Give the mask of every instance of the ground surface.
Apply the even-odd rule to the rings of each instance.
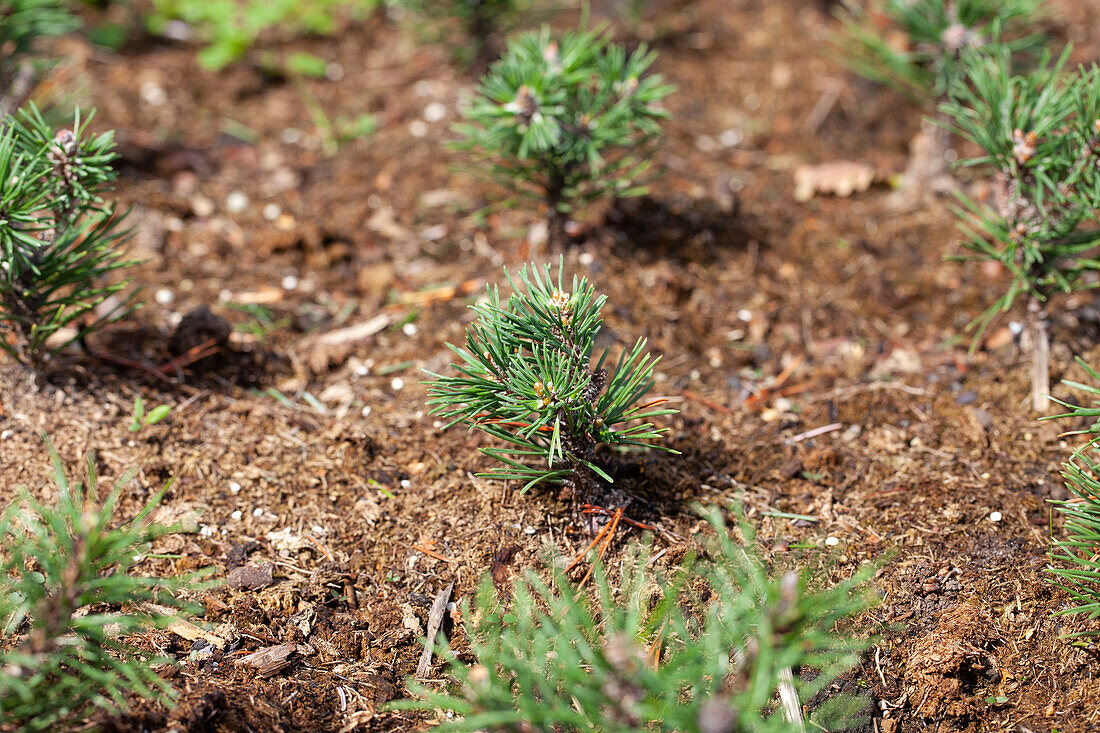
[[[588,542],[567,509],[548,492],[525,495],[472,476],[487,466],[476,435],[438,428],[426,411],[419,369],[444,370],[481,284],[524,260],[530,215],[470,216],[495,195],[459,173],[442,149],[458,101],[472,86],[444,46],[428,45],[411,29],[377,18],[332,37],[274,47],[309,51],[341,66],[341,79],[294,85],[242,64],[217,76],[197,69],[192,49],[145,42],[116,55],[66,40],[100,127],[116,127],[124,158],[120,195],[131,206],[148,305],[133,320],[94,342],[102,350],[151,363],[165,360],[175,319],[202,304],[238,325],[228,355],[170,385],[140,372],[72,356],[35,389],[10,365],[0,365],[0,500],[8,501],[19,484],[44,490],[48,466],[37,433],[46,430],[69,461],[94,448],[105,476],[141,464],[141,480],[126,497],[128,512],[173,475],[162,518],[197,517],[200,531],[166,545],[183,559],[149,568],[153,572],[274,562],[274,584],[261,590],[212,589],[204,597],[208,627],[246,653],[288,641],[306,645],[290,667],[267,679],[233,663],[233,653],[185,665],[173,679],[181,695],[176,710],[142,709],[109,725],[118,730],[410,730],[431,723],[427,717],[381,710],[415,669],[430,598],[453,580],[457,599],[466,599],[497,557],[510,556],[505,572],[538,566],[546,542],[569,554]],[[792,200],[792,171],[798,164],[850,160],[872,163],[884,178],[903,169],[922,112],[890,91],[861,83],[827,55],[825,4],[798,0],[666,2],[656,15],[658,70],[678,86],[653,197],[593,213],[582,244],[566,260],[611,297],[605,324],[610,343],[645,337],[663,355],[657,388],[680,408],[668,440],[683,453],[607,458],[621,485],[636,495],[635,517],[662,525],[672,546],[686,544],[700,525],[689,504],[741,497],[766,549],[808,543],[820,549],[790,550],[802,564],[842,575],[877,559],[882,605],[860,620],[861,629],[881,636],[851,680],[874,695],[874,730],[1100,731],[1095,652],[1058,639],[1086,623],[1049,616],[1069,600],[1043,581],[1050,515],[1045,499],[1065,496],[1056,470],[1069,451],[1058,424],[1037,423],[1027,409],[1027,368],[1001,322],[973,356],[963,328],[1004,286],[1003,273],[943,260],[958,244],[945,199],[901,202],[883,185],[849,199]],[[1083,378],[1071,354],[1097,361],[1095,323],[1062,317],[1055,328],[1054,378]],[[306,100],[311,94],[332,120],[371,111],[382,123],[375,134],[324,154]],[[1061,35],[1076,41],[1081,59],[1096,57],[1097,10],[1089,3],[1067,1]],[[170,419],[135,435],[127,431],[133,395],[174,406]],[[319,337],[383,316],[379,332],[333,346]],[[191,644],[166,631],[146,642],[185,656]],[[275,326],[260,337],[255,316],[230,303],[263,307]],[[461,286],[456,296],[425,299],[416,293],[441,285]],[[813,523],[766,516],[768,511],[813,516]],[[804,431],[835,423],[841,428],[803,440]],[[424,121],[433,104],[443,105],[444,120]]]

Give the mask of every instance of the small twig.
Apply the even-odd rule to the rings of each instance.
[[[590,550],[594,549],[606,534],[610,524],[609,522],[598,532],[596,536],[586,548],[576,555],[569,565],[565,569],[564,573],[569,573],[571,570],[582,562]]]
[[[794,444],[838,430],[844,426],[838,422],[814,428],[794,436],[784,441],[788,444]]]
[[[793,676],[790,668],[786,667],[779,671],[778,690],[785,717],[789,723],[796,724],[800,732],[805,733],[805,723],[797,691],[793,683]]]
[[[619,508],[615,512],[614,516],[608,526],[608,530],[603,543],[595,561],[590,566],[588,571],[580,583],[578,587],[583,587],[591,577],[595,568],[595,562],[602,560],[613,539],[615,531],[623,515],[623,508]]]
[[[843,79],[829,79],[821,96],[806,118],[802,126],[802,134],[811,135],[815,134],[833,109],[847,85]]]
[[[730,414],[734,411],[726,406],[685,389],[680,394],[686,399],[697,402],[709,408],[724,414]]]

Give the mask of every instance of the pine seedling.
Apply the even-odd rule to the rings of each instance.
[[[1043,36],[1035,30],[1042,17],[1043,0],[873,0],[866,10],[852,0],[847,0],[837,8],[837,15],[844,27],[844,59],[855,72],[873,81],[893,87],[920,103],[942,99],[965,71],[962,58],[966,51],[991,45],[1003,46],[1012,52],[1033,50],[1042,44]]]
[[[37,41],[42,38],[63,35],[78,27],[79,23],[65,0],[0,0],[0,121],[24,104],[33,92],[41,72],[47,62],[35,56]]]
[[[425,23],[433,23],[442,18],[454,21],[460,27],[464,37],[452,45],[456,57],[465,64],[473,64],[478,61],[490,62],[499,50],[493,40],[497,35],[518,25],[521,15],[528,10],[529,0],[397,0],[397,5],[424,19]],[[446,40],[446,32],[431,33],[437,41]]]
[[[676,412],[662,407],[664,399],[640,403],[653,384],[652,373],[658,360],[645,352],[645,338],[621,353],[612,368],[607,349],[592,363],[595,338],[601,327],[600,313],[607,296],[597,296],[588,279],[574,277],[569,291],[563,283],[563,262],[555,280],[550,265],[522,267],[518,283],[507,275],[514,292],[503,303],[497,286],[489,286],[486,301],[472,306],[478,318],[467,330],[465,348],[448,345],[461,359],[457,376],[440,376],[428,387],[432,412],[453,424],[461,423],[483,431],[508,445],[481,449],[506,465],[483,476],[524,481],[522,492],[543,481],[563,484],[563,497],[594,501],[600,481],[611,483],[614,479],[596,463],[596,447],[601,444],[630,448],[649,448],[666,430],[646,421]]]
[[[829,589],[816,589],[797,571],[778,575],[769,571],[754,550],[751,529],[742,528],[748,539],[744,545],[732,539],[716,511],[707,515],[716,533],[705,561],[689,561],[663,577],[648,567],[647,551],[626,552],[621,577],[612,578],[602,566],[595,567],[597,598],[591,602],[560,573],[552,587],[531,572],[515,585],[510,602],[498,601],[491,581],[484,581],[473,609],[464,609],[474,666],[460,663],[439,639],[458,685],[450,692],[409,684],[419,699],[400,703],[397,707],[450,711],[442,731],[663,731],[685,733],[756,733],[806,730],[801,707],[857,663],[863,643],[836,632],[835,625],[868,607],[867,572]],[[860,722],[868,701],[838,694],[809,714],[814,730],[840,730]]]
[[[143,577],[130,572],[135,563],[149,553],[150,543],[177,529],[151,523],[148,518],[168,487],[160,491],[132,520],[119,524],[114,519],[122,490],[137,474],[129,470],[100,500],[94,457],[87,457],[87,485],[69,481],[57,452],[47,440],[57,492],[53,500],[41,504],[27,493],[0,516],[0,718],[26,731],[69,729],[95,709],[124,710],[131,695],[162,701],[172,690],[155,670],[167,661],[131,646],[125,639],[150,627],[164,625],[188,608],[175,596],[180,590],[201,588],[196,575],[164,578]]]
[[[1100,398],[1091,406],[1074,405],[1060,400],[1055,400],[1070,411],[1049,419],[1073,418],[1076,422],[1091,420],[1092,424],[1074,433],[1088,435],[1088,442],[1077,448],[1063,465],[1062,475],[1072,499],[1051,502],[1064,519],[1064,538],[1055,541],[1051,551],[1051,581],[1066,591],[1077,605],[1057,612],[1056,615],[1083,614],[1092,619],[1100,617]],[[1100,374],[1078,357],[1078,362],[1094,381],[1093,386],[1065,380],[1067,386],[1081,390],[1096,398],[1100,396]],[[1071,636],[1093,636],[1100,631],[1092,631]]]
[[[1095,66],[1070,73],[1064,71],[1069,49],[1053,64],[1046,56],[1039,68],[1025,75],[1013,75],[1007,48],[993,52],[968,54],[968,81],[954,84],[950,100],[941,107],[956,133],[978,145],[984,155],[960,162],[966,166],[986,166],[992,173],[988,198],[983,203],[960,195],[963,206],[955,210],[961,217],[966,246],[973,254],[964,258],[999,262],[1012,276],[1006,291],[971,325],[976,327],[975,343],[995,315],[1009,311],[1019,297],[1027,301],[1027,345],[1032,357],[1032,404],[1040,412],[1049,404],[1049,340],[1045,305],[1051,295],[1091,287],[1086,276],[1100,265],[1092,256],[1100,237],[1094,226],[1100,206],[1100,73]]]
[[[122,227],[125,214],[103,199],[116,175],[110,164],[115,157],[112,132],[94,135],[87,128],[90,120],[77,111],[73,127],[54,132],[33,106],[17,118],[9,117],[0,131],[0,347],[19,362],[34,369],[42,369],[50,354],[130,311],[133,295],[121,296],[130,280],[108,282],[106,277],[135,263],[123,259],[123,245],[129,234]]]
[[[509,42],[507,50],[483,78],[469,107],[464,112],[466,123],[456,127],[462,138],[455,147],[470,154],[490,178],[513,193],[502,205],[511,205],[522,199],[534,200],[546,207],[550,242],[560,247],[565,241],[569,215],[598,199],[640,195],[647,190],[642,181],[666,113],[659,102],[673,90],[659,75],[646,73],[656,58],[644,45],[629,54],[623,47],[609,42],[601,29],[570,32],[555,41],[546,27],[540,32],[528,32]]]

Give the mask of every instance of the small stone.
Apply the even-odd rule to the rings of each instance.
[[[234,214],[241,213],[247,209],[250,202],[248,196],[241,191],[233,191],[226,198],[225,206],[227,211]]]
[[[415,336],[418,332],[418,328],[415,323],[409,323],[403,324],[402,328],[402,332],[407,336]]]
[[[446,106],[438,102],[432,102],[425,107],[423,118],[430,123],[443,120],[447,114],[447,110]]]
[[[404,380],[400,377],[395,377],[391,382],[391,387],[394,391],[398,391],[402,389],[405,385]]]
[[[154,81],[148,80],[142,83],[139,93],[143,102],[150,106],[155,107],[163,105],[167,100],[167,95],[164,89]]]
[[[243,514],[241,510],[236,510],[231,513],[231,518],[235,520],[239,520],[242,518]]]
[[[265,220],[270,221],[276,221],[282,213],[281,207],[275,203],[269,203],[264,206],[262,213]]]
[[[214,202],[206,196],[201,195],[197,195],[191,198],[191,209],[194,215],[199,218],[207,218],[213,215],[216,208]]]
[[[274,566],[268,562],[263,565],[243,565],[232,570],[228,574],[226,583],[230,588],[239,589],[256,590],[264,588],[274,583],[273,574]]]
[[[154,298],[157,303],[161,305],[168,305],[174,301],[174,295],[171,290],[164,288],[160,288],[154,293]]]
[[[978,398],[977,393],[971,390],[960,393],[955,400],[956,404],[961,406],[970,405],[976,402]]]
[[[424,138],[428,133],[429,129],[427,123],[417,118],[409,123],[408,128],[410,135],[415,138]]]
[[[825,540],[825,544],[830,547],[833,547],[838,545],[840,541],[836,536],[830,536]]]
[[[1001,512],[997,511],[993,511],[989,516],[989,520],[992,522],[999,522],[1002,520],[1002,516]]]
[[[281,285],[284,290],[294,290],[298,288],[299,284],[299,279],[293,275],[287,275],[281,279]]]

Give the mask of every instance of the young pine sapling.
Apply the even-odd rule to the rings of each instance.
[[[673,90],[657,75],[646,75],[656,56],[643,46],[631,53],[607,40],[600,30],[570,32],[555,41],[547,29],[522,35],[510,42],[504,56],[492,65],[478,87],[476,97],[463,113],[467,121],[456,128],[463,138],[455,145],[483,165],[489,177],[514,192],[506,205],[522,198],[534,199],[546,207],[550,241],[560,247],[565,242],[568,217],[579,208],[598,199],[639,195],[647,190],[640,180],[651,163],[651,153],[661,128],[660,123],[667,115],[659,102]]]
[[[854,71],[868,79],[896,88],[920,104],[941,100],[965,71],[961,58],[966,51],[991,45],[1004,46],[1011,52],[1033,49],[1042,43],[1043,37],[1034,30],[1042,17],[1043,0],[873,0],[864,8],[850,0],[846,0],[837,8],[837,14],[844,27],[844,58]]]
[[[837,8],[837,14],[844,27],[844,33],[838,44],[843,48],[842,59],[859,75],[898,90],[920,105],[933,109],[967,73],[963,58],[969,51],[982,48],[1006,49],[1010,54],[1032,51],[1042,44],[1043,36],[1035,31],[1041,18],[1042,0],[873,0],[865,8],[847,0]],[[955,188],[948,176],[949,133],[941,117],[922,121],[921,129],[911,142],[911,159],[900,181],[914,190]]]
[[[66,34],[80,25],[70,8],[70,4],[64,0],[0,0],[0,121],[25,104],[34,91],[42,71],[48,62],[34,55],[39,39]]]
[[[130,281],[107,281],[107,276],[134,263],[124,260],[122,246],[129,233],[121,227],[125,216],[102,198],[116,175],[110,164],[115,157],[112,133],[90,134],[87,120],[77,111],[73,127],[54,131],[33,106],[18,118],[9,117],[0,129],[0,347],[24,365],[37,369],[43,366],[50,353],[127,313],[133,296],[120,296]]]
[[[992,53],[968,53],[969,81],[954,84],[950,100],[941,107],[957,134],[977,144],[984,154],[961,164],[988,167],[992,173],[988,198],[984,203],[960,196],[965,208],[958,209],[971,259],[999,262],[1012,277],[1006,290],[974,323],[977,327],[974,344],[996,314],[1008,311],[1021,296],[1027,301],[1026,345],[1032,360],[1032,407],[1038,412],[1047,408],[1049,387],[1049,341],[1046,306],[1050,296],[1092,286],[1085,276],[1100,267],[1092,253],[1100,243],[1100,232],[1094,227],[1100,207],[1100,71],[1095,67],[1064,73],[1068,51],[1052,64],[1046,56],[1038,69],[1025,75],[1013,75],[1008,49],[999,49]]]
[[[529,0],[396,0],[396,5],[414,13],[426,23],[430,23],[441,18],[450,18],[458,23],[464,36],[452,44],[456,57],[462,62],[477,67],[492,61],[499,52],[498,35],[513,28],[518,24],[521,14],[528,11]],[[444,41],[447,34],[444,30],[430,35]]]
[[[830,589],[813,589],[799,573],[772,574],[753,549],[751,529],[743,527],[746,543],[735,542],[716,511],[707,516],[716,534],[705,561],[687,561],[665,575],[653,569],[645,552],[626,552],[620,579],[598,566],[595,573],[598,596],[593,604],[561,574],[551,586],[531,572],[516,584],[510,601],[502,602],[487,579],[476,599],[476,611],[462,614],[470,621],[470,650],[477,663],[469,667],[446,651],[458,688],[451,692],[410,684],[421,699],[399,703],[393,707],[450,711],[440,730],[451,732],[487,730],[724,733],[783,733],[807,729],[802,707],[858,662],[860,650],[867,645],[837,632],[834,625],[870,606],[870,596],[863,587],[869,571]],[[843,730],[861,723],[869,701],[845,695],[836,695],[808,712],[814,730]],[[777,689],[784,704],[776,705]]]
[[[130,569],[149,552],[150,543],[178,529],[151,523],[149,517],[167,488],[158,492],[132,520],[118,524],[115,516],[121,493],[138,472],[126,472],[101,500],[93,456],[87,458],[87,484],[70,483],[57,452],[47,443],[54,469],[57,496],[42,504],[26,493],[0,516],[0,720],[26,731],[70,730],[96,708],[114,711],[125,708],[131,695],[162,700],[172,689],[156,672],[157,667],[170,661],[131,646],[125,639],[152,626],[165,625],[190,607],[178,598],[179,591],[204,587],[197,575],[157,578],[133,574]]]
[[[1091,406],[1081,406],[1055,400],[1070,411],[1052,418],[1071,418],[1076,421],[1091,420],[1091,424],[1077,432],[1089,436],[1088,442],[1076,449],[1064,464],[1062,474],[1072,498],[1064,501],[1052,501],[1064,521],[1064,538],[1054,542],[1051,552],[1052,565],[1048,570],[1053,576],[1051,582],[1067,591],[1077,605],[1057,612],[1057,615],[1083,614],[1093,619],[1100,617],[1100,512],[1100,401]],[[1100,397],[1100,387],[1065,381],[1067,386],[1082,390],[1095,397]],[[1078,358],[1081,365],[1092,378],[1095,384],[1100,384],[1100,374]],[[1093,630],[1080,635],[1092,636],[1100,633]]]
[[[518,283],[508,276],[514,293],[503,303],[496,285],[489,288],[486,302],[472,306],[478,318],[467,330],[465,348],[450,346],[462,359],[457,376],[439,376],[429,387],[431,411],[453,424],[462,423],[504,441],[509,447],[486,447],[482,451],[506,464],[486,477],[524,480],[523,491],[543,481],[563,484],[563,498],[597,501],[600,481],[613,482],[612,477],[595,462],[597,445],[649,448],[667,429],[654,427],[647,419],[675,413],[659,400],[640,403],[653,384],[652,372],[658,360],[645,353],[646,339],[640,339],[632,349],[623,351],[612,367],[607,349],[592,363],[595,338],[601,327],[600,311],[606,301],[585,278],[574,278],[569,291],[563,283],[561,265],[555,281],[549,265],[540,268],[533,265],[520,269]]]

